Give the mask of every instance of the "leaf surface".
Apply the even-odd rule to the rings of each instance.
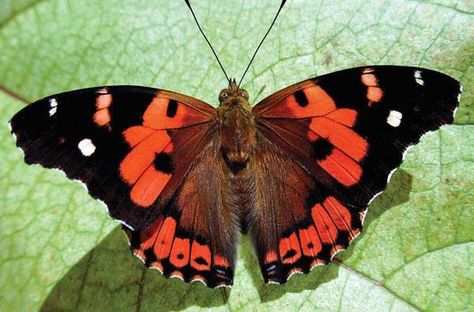
[[[248,238],[242,238],[234,286],[231,290],[210,290],[201,285],[165,279],[156,271],[144,270],[143,265],[129,253],[125,237],[97,202],[93,201],[79,184],[71,182],[58,172],[24,164],[7,127],[8,119],[28,102],[50,94],[83,87],[108,84],[137,84],[168,89],[198,97],[215,106],[218,91],[226,85],[221,72],[197,30],[185,5],[180,1],[135,0],[71,1],[51,0],[0,2],[0,126],[0,232],[2,239],[0,243],[0,305],[8,311],[25,310],[107,310],[114,311],[197,310],[211,308],[218,310],[372,311],[466,311],[474,309],[474,231],[474,94],[474,6],[471,1],[341,1],[290,0],[247,75],[244,85],[255,102],[285,86],[310,77],[349,67],[370,64],[393,64],[421,66],[445,72],[460,80],[465,89],[454,125],[426,135],[420,144],[410,150],[401,168],[394,174],[387,190],[371,204],[362,235],[330,265],[317,268],[307,276],[297,276],[284,286],[264,285]],[[230,75],[238,79],[278,7],[279,1],[256,1],[232,0],[225,3],[214,1],[192,1],[196,13]]]

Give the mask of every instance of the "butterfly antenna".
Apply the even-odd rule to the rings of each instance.
[[[276,21],[280,13],[286,2],[286,0],[282,0],[281,4],[269,28],[260,42],[255,51],[252,57],[239,82],[238,87],[240,87],[240,85],[244,78],[259,50],[261,46],[270,32]]]
[[[230,82],[230,80],[223,66],[210,42],[203,31],[192,8],[190,3],[189,0],[185,0],[185,2],[190,10],[199,30],[203,36],[205,40],[209,46],[225,76],[228,82],[229,84]]]

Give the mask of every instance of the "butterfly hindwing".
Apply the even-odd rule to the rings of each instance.
[[[258,137],[258,149],[254,158],[249,165],[255,175],[255,205],[249,221],[250,229],[256,248],[265,281],[275,283],[285,283],[294,272],[307,273],[316,265],[328,263],[335,252],[346,248],[350,241],[360,233],[363,214],[363,208],[350,207],[340,201],[328,186],[322,183],[276,144],[268,139],[261,133]]]
[[[228,286],[232,285],[238,229],[237,222],[234,222],[234,213],[231,208],[227,194],[229,189],[229,180],[228,169],[222,159],[218,146],[218,140],[212,140],[204,149],[185,178],[167,209],[165,214],[159,216],[156,222],[144,230],[136,231],[125,229],[129,237],[132,251],[150,267],[158,269],[167,277],[178,277],[187,282],[198,280],[210,287]]]
[[[85,184],[93,197],[102,201],[108,206],[111,216],[134,228],[141,228],[152,223],[159,210],[175,191],[194,159],[208,142],[215,114],[214,108],[198,100],[171,92],[149,88],[128,86],[114,86],[85,89],[54,95],[38,101],[26,107],[13,117],[11,121],[12,132],[16,137],[18,146],[23,150],[26,162],[62,170],[69,178],[79,180]]]
[[[282,169],[278,172],[271,172],[256,165],[257,172],[265,172],[268,178],[279,182],[279,191],[273,190],[273,197],[280,196],[279,200],[269,199],[265,189],[257,190],[257,197],[268,203],[268,214],[266,218],[252,220],[258,250],[264,250],[259,255],[263,273],[268,281],[285,282],[291,273],[297,271],[306,272],[315,265],[329,261],[336,251],[346,247],[360,231],[367,206],[374,197],[384,189],[393,170],[399,166],[408,147],[418,142],[423,134],[453,122],[453,114],[459,102],[460,86],[457,81],[441,73],[420,68],[389,66],[375,66],[349,69],[308,80],[286,88],[265,99],[254,107],[258,132],[268,144],[259,144],[259,153],[278,156],[270,157],[266,162],[288,158],[280,164],[271,165]],[[279,243],[273,243],[270,239],[262,241],[260,233],[268,226],[266,219],[273,220],[279,220],[273,234]],[[280,214],[286,217],[286,227],[282,225]],[[291,160],[294,170],[286,169]],[[315,254],[307,259],[309,253]]]

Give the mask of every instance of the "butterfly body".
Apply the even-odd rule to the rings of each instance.
[[[232,82],[220,93],[218,109],[196,99],[170,91],[134,86],[108,86],[78,90],[50,96],[33,103],[16,114],[11,121],[12,131],[25,155],[25,162],[63,170],[69,178],[82,181],[92,196],[105,203],[112,217],[122,222],[133,252],[149,267],[159,269],[166,277],[178,277],[186,281],[199,280],[211,287],[232,285],[239,231],[251,235],[265,282],[284,283],[296,272],[308,273],[315,266],[328,263],[339,250],[345,249],[360,232],[369,203],[385,188],[392,173],[401,164],[406,148],[417,143],[423,134],[453,122],[453,114],[459,102],[460,84],[451,77],[428,69],[398,66],[366,66],[348,69],[303,81],[278,91],[251,108],[248,93]]]
[[[241,89],[236,85],[235,80],[231,80],[228,88],[221,91],[219,97],[220,104],[217,110],[218,116],[219,129],[221,140],[220,142],[222,154],[230,170],[235,173],[245,168],[248,162],[255,150],[256,140],[256,129],[251,106],[248,101],[248,94],[245,90]]]

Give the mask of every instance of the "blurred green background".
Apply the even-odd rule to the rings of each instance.
[[[371,204],[362,235],[330,265],[316,268],[308,276],[295,276],[285,286],[264,285],[248,238],[242,238],[234,286],[231,290],[210,290],[200,284],[189,284],[163,278],[158,272],[145,270],[141,262],[129,253],[125,237],[97,202],[93,201],[79,184],[69,181],[60,173],[24,164],[6,125],[13,114],[29,102],[50,94],[83,87],[108,84],[134,84],[164,88],[194,96],[216,106],[218,91],[227,85],[222,74],[196,27],[183,1],[147,0],[74,1],[70,0],[0,0],[0,250],[0,311],[64,310],[145,311],[170,311],[212,309],[227,311],[271,310],[300,311],[474,311],[474,247],[473,243],[474,159],[474,1],[468,0],[407,1],[356,0],[352,1],[289,0],[277,24],[260,51],[243,85],[249,91],[252,104],[285,86],[307,78],[344,68],[370,64],[392,64],[421,66],[445,72],[460,80],[464,86],[464,92],[454,125],[426,135],[420,144],[410,150],[403,165],[394,175],[386,192]],[[240,77],[255,47],[268,26],[279,5],[279,0],[253,1],[246,0],[196,1],[192,2],[202,25],[231,76]]]

